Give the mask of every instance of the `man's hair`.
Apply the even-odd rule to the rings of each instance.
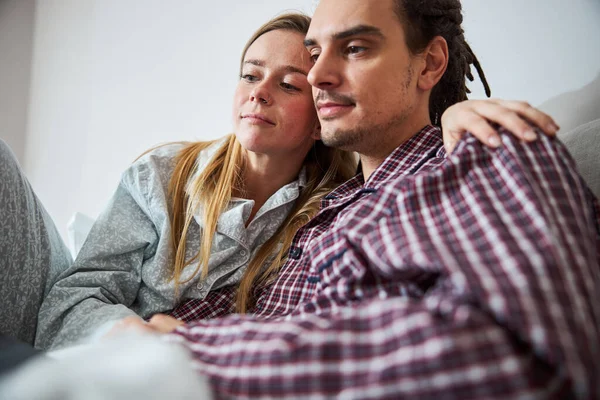
[[[478,60],[464,37],[464,32],[461,25],[463,20],[462,11],[460,0],[394,0],[396,13],[404,28],[408,47],[412,54],[417,54],[423,51],[435,36],[442,36],[448,44],[449,57],[447,69],[438,84],[433,88],[430,99],[430,117],[435,125],[440,125],[440,117],[446,109],[454,104],[467,99],[467,94],[470,92],[466,85],[466,77],[472,82],[474,79],[469,66],[474,65],[483,84],[486,95],[490,98],[491,92],[484,73]]]

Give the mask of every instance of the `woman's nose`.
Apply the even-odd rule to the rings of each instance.
[[[250,95],[250,101],[254,102],[258,102],[265,105],[269,105],[271,102],[271,97],[269,94],[269,92],[265,86],[265,84],[260,84],[256,86],[255,86],[251,92]]]

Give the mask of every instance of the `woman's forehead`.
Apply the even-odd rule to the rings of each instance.
[[[244,58],[244,64],[251,60],[254,65],[264,66],[272,66],[281,65],[292,66],[307,72],[310,67],[310,57],[303,43],[304,35],[300,32],[285,30],[274,30],[261,35],[248,49]]]

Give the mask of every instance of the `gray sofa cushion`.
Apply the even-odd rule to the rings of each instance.
[[[600,198],[600,119],[582,125],[571,131],[564,134],[559,134],[559,138],[565,145],[575,160],[581,175],[585,180],[596,196]]]

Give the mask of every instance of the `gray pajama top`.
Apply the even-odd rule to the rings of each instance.
[[[184,298],[203,298],[212,290],[238,283],[248,263],[256,252],[276,231],[291,210],[306,179],[303,169],[297,180],[282,187],[264,204],[246,228],[245,221],[249,218],[254,202],[246,199],[232,199],[228,208],[219,218],[210,256],[208,276],[203,280],[198,273],[188,282],[180,286],[180,294],[176,299],[174,282],[170,280],[174,256],[169,244],[170,232],[168,185],[174,166],[175,157],[183,144],[171,144],[154,150],[139,159],[123,173],[119,186],[108,205],[95,223],[73,265],[61,274],[42,303],[39,314],[36,342],[38,348],[59,348],[75,344],[109,323],[136,314],[144,318],[173,309]],[[202,221],[198,213],[191,225],[186,244],[188,259],[199,250]],[[198,174],[202,171],[223,141],[220,141],[201,152],[198,158]],[[196,267],[194,263],[185,268],[181,280],[188,278]]]

